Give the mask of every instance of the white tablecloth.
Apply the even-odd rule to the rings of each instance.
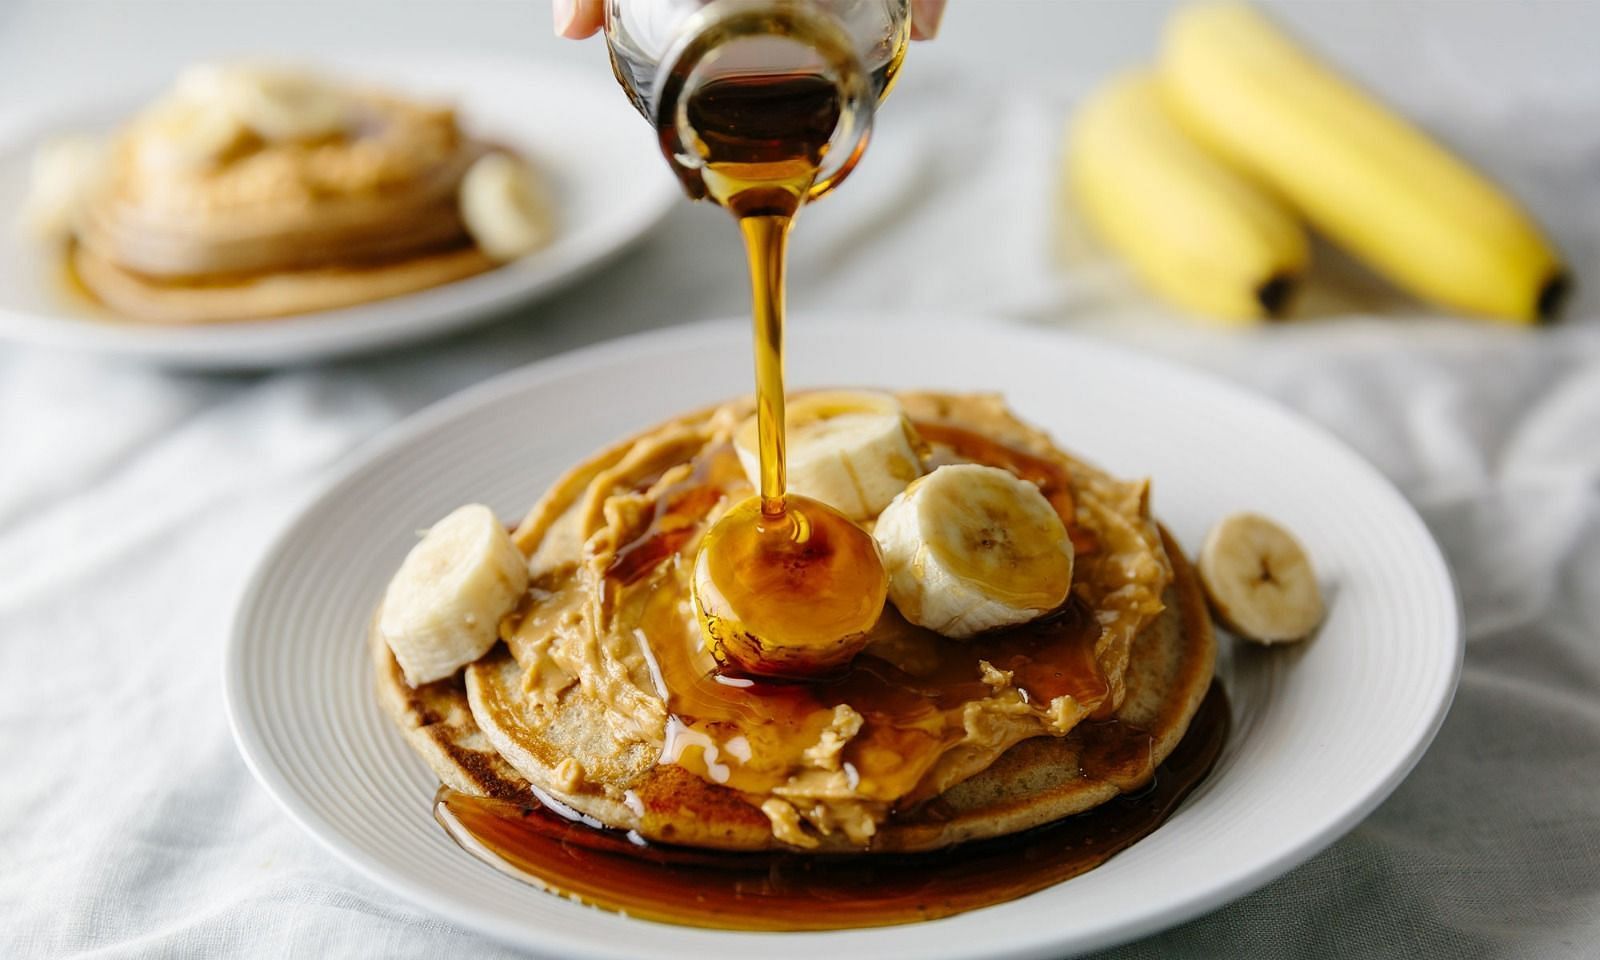
[[[1047,25],[1013,34],[993,6],[957,5],[939,46],[916,51],[866,165],[838,197],[807,212],[797,234],[792,296],[799,315],[836,306],[969,311],[1122,339],[1226,374],[1295,406],[1368,455],[1418,506],[1460,578],[1469,643],[1461,691],[1436,744],[1394,796],[1352,833],[1281,880],[1205,918],[1109,954],[1116,957],[1219,956],[1594,957],[1600,947],[1600,298],[1582,297],[1561,327],[1523,332],[1431,317],[1359,280],[1310,297],[1313,311],[1338,315],[1232,336],[1191,328],[1131,293],[1115,267],[1089,262],[1067,276],[1050,264],[1051,157],[1065,108],[1084,81],[1148,49],[1162,11],[1151,6],[1007,6],[1005,15]],[[407,905],[338,864],[275,809],[236,756],[221,709],[220,653],[234,600],[266,542],[352,450],[409,412],[493,373],[585,343],[653,326],[739,312],[744,296],[734,233],[718,211],[685,207],[611,273],[478,331],[418,349],[318,368],[249,375],[176,374],[117,362],[7,346],[0,357],[0,956],[494,956],[510,951]],[[1417,111],[1524,196],[1558,236],[1583,281],[1600,284],[1600,72],[1590,64],[1596,7],[1558,5],[1296,8],[1289,12],[1369,80]],[[602,66],[598,49],[545,41],[544,9],[525,4],[315,6],[79,3],[0,8],[0,94],[20,98],[41,78],[88,86],[128,69],[244,46],[332,51],[349,42],[529,48]]]

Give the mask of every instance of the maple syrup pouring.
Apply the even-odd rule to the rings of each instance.
[[[757,403],[761,512],[769,520],[783,516],[786,503],[784,358],[786,244],[793,219],[815,182],[839,117],[840,106],[832,83],[818,74],[744,76],[708,82],[691,97],[686,108],[707,158],[701,174],[710,197],[735,215],[745,244],[751,285]]]
[[[736,504],[706,533],[696,574],[696,599],[711,651],[725,668],[748,675],[800,679],[837,668],[860,651],[882,608],[888,578],[870,535],[832,507],[814,500],[786,496],[784,360],[786,243],[794,218],[817,184],[843,109],[838,88],[822,73],[796,71],[785,73],[747,73],[712,79],[693,91],[684,108],[704,164],[696,171],[708,197],[734,214],[745,243],[751,284],[759,461],[759,504]]]
[[[784,305],[784,271],[786,264],[787,238],[793,219],[785,216],[756,216],[741,218],[739,225],[744,237],[751,274],[756,378],[761,510],[764,517],[772,521],[783,516],[785,507],[786,477],[785,447],[786,443],[783,361]]]
[[[1212,768],[1226,740],[1230,724],[1229,703],[1220,685],[1214,682],[1180,743],[1141,792],[1117,797],[1090,811],[1014,835],[921,854],[812,855],[789,853],[730,853],[647,843],[634,834],[591,827],[542,807],[469,796],[442,786],[435,800],[436,818],[465,849],[506,873],[550,891],[641,919],[692,926],[753,930],[819,930],[891,925],[938,918],[1015,899],[1084,873],[1156,830]],[[1097,745],[1084,751],[1084,776],[1115,775],[1100,764],[1116,764],[1149,745],[1145,734],[1114,721],[1086,725]]]
[[[1152,778],[1150,734],[1114,719],[1085,722],[1075,729],[1083,777],[1125,790],[1151,785],[1080,815],[1016,835],[923,854],[729,853],[649,843],[638,835],[584,824],[555,808],[473,797],[441,787],[435,817],[465,849],[511,875],[590,904],[655,921],[732,929],[809,930],[887,925],[941,917],[1023,896],[1093,868],[1159,826],[1213,765],[1228,732],[1228,706],[1220,687],[1213,685],[1183,740]],[[750,265],[761,473],[758,496],[733,507],[704,537],[702,559],[716,558],[715,585],[750,621],[796,637],[836,632],[830,617],[875,619],[846,609],[883,570],[865,533],[837,510],[786,492],[783,371],[786,238],[799,207],[833,187],[858,160],[863,140],[835,173],[818,180],[841,109],[838,89],[822,74],[803,71],[736,74],[706,82],[684,104],[703,163],[695,169],[674,165],[692,196],[709,196],[738,219]],[[978,656],[1007,671],[1030,699],[1046,702],[1061,694],[1108,708],[1108,688],[1093,653],[1095,620],[1081,602],[1070,603],[1056,616],[990,637],[980,649],[910,627],[888,608],[894,657],[864,654],[804,683],[780,683],[719,668],[684,625],[673,590],[648,593],[641,626],[663,679],[673,721],[699,735],[744,731],[780,760],[789,749],[812,742],[835,703],[850,703],[865,721],[844,754],[864,785],[875,784],[921,819],[939,818],[939,797],[919,806],[906,794],[938,756],[940,744],[924,728],[929,715],[984,695]],[[637,584],[682,550],[740,468],[730,448],[712,452],[681,488],[664,493],[647,534],[618,548],[606,579]],[[1074,525],[1070,479],[1062,466],[956,428],[926,425],[923,436],[967,458],[1011,469],[1036,482],[1062,515],[1081,554],[1096,550],[1092,536]],[[735,768],[725,786],[758,794],[772,786]],[[880,97],[892,82],[899,52],[873,80]],[[672,762],[710,764],[698,751]],[[675,144],[663,133],[663,149],[671,162]]]

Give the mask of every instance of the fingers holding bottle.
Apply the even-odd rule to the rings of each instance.
[[[555,34],[570,39],[581,39],[597,33],[604,24],[604,0],[553,0],[552,9]],[[946,0],[911,0],[911,30],[913,39],[922,40],[931,39],[937,35],[946,5]]]

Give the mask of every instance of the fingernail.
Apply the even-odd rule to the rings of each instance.
[[[564,36],[571,27],[576,16],[577,6],[576,0],[552,0],[552,8],[555,33],[559,36]]]

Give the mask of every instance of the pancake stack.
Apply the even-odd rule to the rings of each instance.
[[[983,462],[1018,471],[1045,470],[1060,481],[1038,480],[1066,518],[1078,555],[1071,596],[1063,608],[1040,622],[956,641],[909,624],[889,606],[848,678],[787,685],[752,685],[735,694],[707,686],[717,666],[700,646],[685,574],[707,525],[751,490],[729,445],[750,406],[739,402],[674,420],[601,453],[570,471],[540,500],[513,536],[530,569],[529,588],[486,651],[459,673],[413,684],[394,654],[381,611],[369,639],[380,703],[444,784],[470,794],[531,803],[553,800],[603,824],[659,842],[712,849],[829,852],[914,852],[1008,834],[1088,810],[1144,785],[1181,740],[1212,682],[1215,642],[1202,591],[1183,555],[1149,515],[1147,484],[1121,482],[1070,456],[1010,414],[996,397],[919,393],[895,398],[931,442],[921,451],[929,465]],[[1080,663],[1076,695],[1046,702],[1030,678],[1030,663]],[[762,751],[817,734],[793,769],[764,769]],[[943,679],[968,668],[973,676],[958,683]],[[959,437],[984,437],[981,450]]]
[[[197,66],[182,74],[174,88],[126,124],[99,156],[93,175],[72,185],[69,261],[80,287],[122,317],[162,324],[225,322],[333,309],[432,287],[487,270],[508,257],[501,249],[485,250],[463,212],[463,184],[490,147],[462,133],[453,109],[346,85],[309,73],[275,66]],[[516,209],[491,210],[487,218],[503,220],[527,213]],[[534,242],[509,254],[517,256],[542,242],[549,225],[542,223]],[[39,158],[40,175],[52,173],[49,152]]]

